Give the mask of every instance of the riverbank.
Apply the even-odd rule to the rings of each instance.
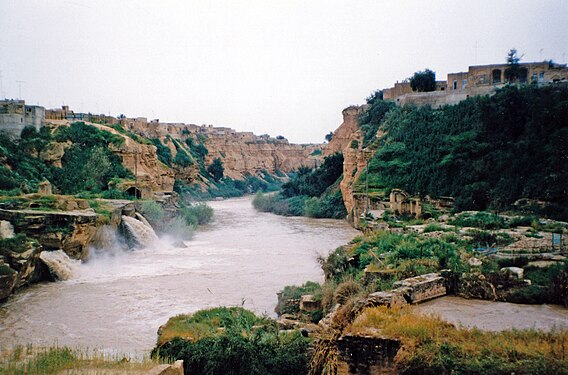
[[[259,314],[274,315],[273,310],[276,303],[276,292],[288,284],[296,284],[308,279],[320,281],[324,278],[316,259],[318,255],[326,256],[331,250],[355,237],[359,233],[343,221],[285,217],[258,213],[252,207],[250,197],[208,202],[215,212],[215,222],[198,229],[191,241],[185,241],[185,247],[176,247],[165,237],[154,247],[131,252],[111,251],[80,266],[78,278],[63,282],[35,285],[14,295],[0,307],[0,340],[2,346],[32,343],[39,346],[51,345],[57,342],[61,345],[96,347],[105,351],[115,351],[141,356],[147,354],[154,345],[158,328],[174,315],[222,305],[247,307]]]

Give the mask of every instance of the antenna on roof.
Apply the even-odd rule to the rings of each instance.
[[[19,90],[19,94],[18,99],[22,99],[21,88],[22,84],[27,82],[19,80],[16,80],[16,83],[18,83]]]
[[[477,59],[478,43],[476,39],[475,46],[475,57],[474,62],[475,60],[475,65],[477,65]]]
[[[5,98],[5,94],[3,90],[2,79],[2,71],[0,71],[0,99],[4,99]]]

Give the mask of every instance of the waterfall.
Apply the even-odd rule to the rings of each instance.
[[[81,262],[77,260],[74,260],[68,257],[66,253],[62,250],[55,251],[42,251],[39,256],[39,257],[49,268],[52,274],[56,276],[60,280],[68,280],[74,278],[76,275],[78,266]]]
[[[145,224],[146,226],[151,227],[150,223],[147,220],[143,215],[137,212],[135,212],[135,218],[136,218]]]
[[[128,233],[134,241],[139,245],[145,247],[149,245],[154,241],[159,240],[153,229],[147,222],[144,218],[145,223],[142,221],[135,218],[123,215],[122,218],[122,222]]]

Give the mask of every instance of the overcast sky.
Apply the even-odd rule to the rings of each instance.
[[[164,122],[180,122],[231,127],[241,131],[253,131],[258,134],[283,135],[293,142],[322,142],[325,134],[341,125],[341,109],[354,104],[362,104],[373,91],[385,88],[427,67],[435,71],[439,80],[445,79],[446,73],[465,71],[469,65],[503,63],[509,48],[517,47],[525,62],[549,59],[566,64],[568,48],[568,0],[387,1],[279,0],[218,1],[118,0],[0,0],[0,46],[1,96],[16,98],[21,94],[27,103],[53,108],[66,104],[76,111],[154,118]]]

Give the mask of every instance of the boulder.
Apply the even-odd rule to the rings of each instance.
[[[18,273],[6,264],[0,264],[0,301],[6,299],[12,292],[16,285],[18,277]]]
[[[394,283],[395,291],[402,294],[409,303],[414,304],[445,295],[446,294],[445,279],[437,273],[430,273],[399,281]]]
[[[500,269],[502,270],[500,271],[507,271],[511,273],[511,274],[515,276],[520,280],[522,280],[524,277],[524,271],[522,268],[516,267],[505,267]]]

